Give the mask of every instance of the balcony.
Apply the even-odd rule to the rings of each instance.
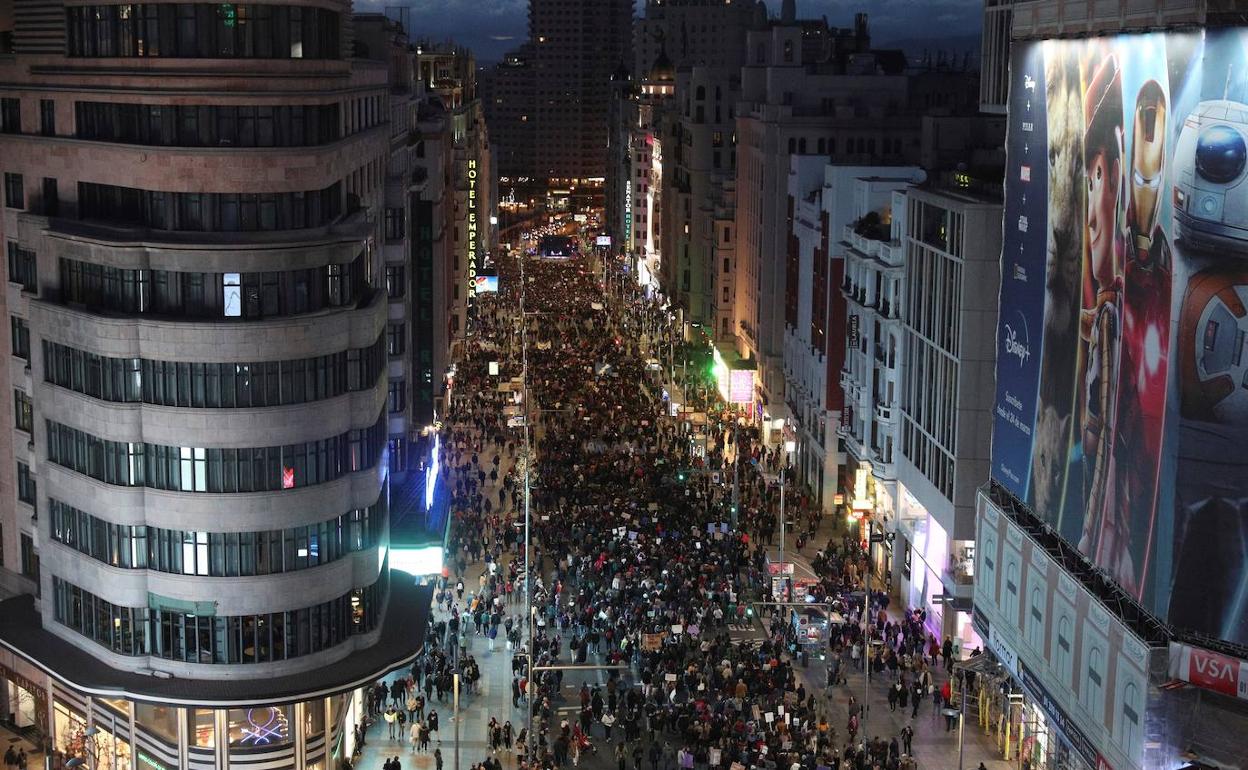
[[[873,409],[876,420],[881,423],[890,425],[895,424],[895,414],[894,405],[877,402]]]

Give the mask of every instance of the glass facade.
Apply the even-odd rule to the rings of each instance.
[[[296,610],[241,616],[220,616],[197,614],[179,608],[160,606],[161,597],[152,596],[152,607],[124,607],[107,601],[56,576],[53,580],[54,620],[118,654],[137,656],[150,656],[193,663],[218,664],[260,663],[290,659],[332,648],[355,634],[367,633],[376,627],[388,586],[386,577],[367,587],[355,589],[333,600]]]
[[[338,59],[341,55],[339,14],[321,8],[279,5],[178,3],[174,4],[139,4],[79,6],[66,8],[67,54],[72,57],[121,57]]]
[[[351,553],[368,549],[379,543],[388,519],[388,501],[384,492],[372,506],[355,509],[326,521],[279,530],[232,532],[187,531],[143,525],[119,525],[108,522],[53,498],[49,499],[52,538],[92,558],[115,567],[204,576],[246,576],[276,574],[306,569],[333,562]]]
[[[78,182],[78,218],[103,220],[109,224],[129,224],[161,230],[224,232],[268,231],[322,227],[331,223],[342,214],[341,184],[337,182],[321,190],[279,193],[176,193],[85,182]]]
[[[196,363],[102,356],[43,340],[44,381],[86,395],[113,403],[144,403],[162,406],[201,408],[237,408],[278,406],[313,402],[375,387],[385,365],[385,338],[380,336],[373,346],[305,359],[243,363]]]
[[[350,307],[367,293],[365,254],[361,253],[353,262],[290,271],[253,273],[207,273],[119,268],[67,259],[60,260],[62,301],[97,309],[140,315],[193,318],[234,318],[251,319],[291,316],[337,307]]]
[[[154,146],[189,147],[292,147],[328,144],[342,138],[339,104],[313,105],[168,105],[79,101],[75,103],[76,136],[80,139]]]
[[[103,439],[50,420],[46,421],[48,460],[111,485],[191,492],[223,493],[275,491],[324,483],[352,473],[375,467],[386,448],[386,426],[384,409],[373,426],[314,441],[270,447],[232,449],[170,446],[148,443],[122,442]]]

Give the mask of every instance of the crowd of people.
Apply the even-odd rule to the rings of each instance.
[[[533,736],[504,718],[491,719],[486,738],[492,754],[511,754],[532,770],[578,765],[587,751],[617,762],[618,770],[779,768],[783,770],[912,769],[912,727],[884,740],[861,731],[862,707],[851,697],[847,722],[832,725],[828,697],[842,687],[847,666],[868,667],[893,704],[917,711],[923,699],[949,702],[954,694],[934,676],[954,652],[928,632],[921,612],[890,621],[886,593],[863,593],[866,556],[861,543],[844,532],[829,540],[813,559],[814,576],[800,590],[823,609],[827,627],[816,643],[828,674],[822,690],[809,689],[800,665],[805,642],[790,608],[765,603],[796,598],[793,582],[773,582],[767,553],[778,528],[782,456],[695,374],[681,383],[686,406],[706,416],[697,441],[687,421],[674,419],[665,387],[678,341],[666,311],[648,298],[603,294],[600,271],[583,259],[561,262],[511,259],[500,263],[500,293],[476,297],[474,325],[458,359],[441,469],[451,488],[452,532],[427,652],[404,681],[379,694],[384,718],[394,717],[415,751],[426,750],[438,723],[431,703],[447,694],[449,676],[475,668],[467,640],[480,636],[512,653],[512,706],[533,709]],[[788,517],[797,521],[798,548],[817,531],[818,509],[790,477],[785,493]],[[559,664],[602,665],[605,682],[582,685],[569,713]],[[752,644],[731,640],[728,625],[749,622],[757,606],[766,633]],[[525,551],[526,470],[531,547]],[[469,565],[481,565],[479,577],[469,578]],[[530,661],[541,671],[530,683]]]

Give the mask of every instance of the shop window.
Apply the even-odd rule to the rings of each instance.
[[[137,724],[150,733],[167,744],[176,746],[178,742],[178,727],[177,723],[179,710],[177,707],[153,705],[144,703],[135,703],[135,717]]]
[[[211,709],[189,709],[187,714],[188,728],[188,742],[191,747],[212,749],[216,745],[215,736],[215,711]]]
[[[75,756],[81,756],[85,749],[85,734],[87,726],[85,717],[60,700],[54,700],[53,711],[55,746],[66,755]]]
[[[291,722],[290,706],[258,706],[246,709],[230,709],[228,713],[228,742],[232,752],[258,748],[267,749],[291,743],[290,721]]]
[[[325,730],[325,700],[313,700],[304,703],[304,725],[305,739],[310,740],[323,734]]]

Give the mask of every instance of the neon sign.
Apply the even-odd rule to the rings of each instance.
[[[468,201],[467,234],[467,260],[468,304],[471,305],[477,293],[476,275],[477,269],[478,235],[477,200],[477,181],[478,175],[476,159],[469,159],[467,163]]]
[[[623,219],[624,225],[624,240],[626,245],[631,244],[632,228],[632,183],[631,179],[625,182],[625,199]]]
[[[256,746],[270,744],[276,740],[283,741],[289,736],[287,720],[282,710],[276,707],[261,707],[247,710],[247,725],[243,727],[242,732],[243,736],[240,743],[245,744],[249,742]]]

